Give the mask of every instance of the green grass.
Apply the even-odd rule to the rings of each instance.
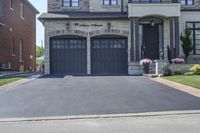
[[[200,89],[200,76],[194,75],[196,76],[191,76],[181,75],[179,76],[172,76],[164,77],[164,79],[170,80],[175,82],[183,84],[189,86]]]
[[[0,78],[0,86],[13,82],[19,80],[26,78],[24,77],[7,77],[5,78]]]

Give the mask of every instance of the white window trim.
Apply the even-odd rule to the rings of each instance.
[[[23,57],[23,40],[20,41],[19,52],[19,62],[24,62]]]
[[[24,4],[22,3],[20,3],[20,18],[24,20],[25,19],[24,16]]]
[[[11,4],[11,0],[10,1],[10,10],[13,11],[14,11],[13,6],[13,0]]]
[[[15,56],[15,40],[16,39],[12,38],[12,56]]]

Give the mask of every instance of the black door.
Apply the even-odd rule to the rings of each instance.
[[[51,39],[51,43],[50,60],[50,68],[51,74],[58,74],[77,75],[82,75],[87,73],[87,55],[86,40],[85,38],[75,37],[68,37],[70,36],[63,38],[55,38]]]
[[[144,56],[145,58],[154,59],[159,59],[159,25],[153,25],[155,26],[147,25],[143,25],[143,40]]]
[[[121,38],[114,36],[113,37],[109,36],[110,37],[106,37],[92,38],[91,41],[91,54],[92,74],[95,75],[123,75],[128,73],[127,52],[127,38]]]

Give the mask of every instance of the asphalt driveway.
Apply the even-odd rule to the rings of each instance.
[[[41,117],[52,116],[75,115],[105,114],[147,112],[165,111],[184,110],[193,110],[200,109],[200,98],[195,97],[191,95],[185,93],[160,84],[149,79],[145,77],[117,76],[111,76],[83,77],[46,77],[40,78],[11,89],[7,90],[0,90],[0,118],[25,117]]]

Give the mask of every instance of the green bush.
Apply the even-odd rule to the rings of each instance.
[[[188,72],[184,74],[188,76],[194,75],[194,73],[192,72]]]
[[[175,75],[181,75],[182,74],[180,70],[181,69],[178,69],[175,71]]]
[[[193,74],[196,75],[200,75],[200,64],[195,64],[197,65],[193,65],[191,69],[190,69]]]
[[[171,76],[171,68],[170,70],[169,66],[166,66],[164,67],[162,72],[163,76]]]

